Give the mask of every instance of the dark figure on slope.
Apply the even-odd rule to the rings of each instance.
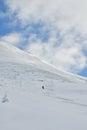
[[[42,87],[43,91],[45,89],[43,85]]]

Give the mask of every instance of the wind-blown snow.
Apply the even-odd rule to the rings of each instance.
[[[87,97],[87,79],[83,78],[79,76],[60,71],[58,70],[53,66],[42,61],[38,58],[26,52],[24,52],[13,46],[12,45],[8,45],[4,43],[0,43],[0,130],[78,130],[76,129],[83,130],[87,130]],[[42,89],[42,86],[44,86],[44,89]]]

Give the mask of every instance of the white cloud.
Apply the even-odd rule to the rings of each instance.
[[[85,49],[86,51],[87,47],[87,38],[84,39],[84,37],[87,37],[87,14],[86,16],[87,8],[87,0],[20,0],[22,1],[16,0],[6,0],[10,10],[8,11],[11,13],[12,13],[16,12],[17,16],[17,17],[20,21],[22,25],[23,26],[29,23],[36,23],[41,22],[45,25],[45,29],[49,27],[50,35],[47,43],[43,43],[36,35],[31,35],[31,37],[29,39],[29,44],[28,49],[34,53],[36,55],[43,58],[44,59],[55,65],[59,68],[70,71],[77,72],[84,68],[86,65],[87,67],[87,58],[83,51]],[[61,44],[57,36],[57,33],[59,32],[59,30],[62,38]],[[78,39],[79,39],[81,40],[77,40]]]
[[[50,38],[48,42],[46,43],[44,43],[34,35],[35,36],[31,36],[33,37],[29,39],[29,40],[31,44],[28,45],[27,49],[34,54],[39,57],[43,59],[44,60],[48,61],[56,66],[57,68],[77,73],[78,72],[85,67],[86,67],[87,63],[87,59],[83,52],[82,53],[82,48],[80,44],[76,43],[73,42],[73,38],[71,41],[71,39],[67,41],[67,38],[65,41],[65,38],[63,43],[58,46],[55,46],[55,40],[57,43],[57,39],[55,38]]]
[[[11,12],[14,11],[18,13],[18,15],[17,13],[18,18],[22,20],[22,22],[29,22],[27,21],[33,22],[41,20],[44,22],[51,23],[52,25],[58,27],[56,26],[63,28],[61,29],[66,29],[72,26],[74,26],[78,29],[76,30],[87,32],[86,26],[87,24],[87,14],[86,16],[87,8],[87,0],[55,0],[23,0],[20,1],[16,0],[7,0],[7,3],[11,10]]]
[[[14,45],[16,45],[22,41],[22,35],[18,33],[13,33],[0,37],[0,40],[5,42],[10,43]]]

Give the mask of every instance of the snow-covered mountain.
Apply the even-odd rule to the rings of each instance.
[[[78,130],[76,129],[82,130],[86,130],[87,128],[86,122],[87,118],[87,100],[87,79],[82,77],[65,72],[59,70],[55,67],[43,61],[31,54],[23,51],[11,45],[2,42],[1,44],[0,42],[0,116],[0,122],[1,122],[0,126],[0,130],[54,130]],[[42,86],[44,86],[44,89],[42,89]]]

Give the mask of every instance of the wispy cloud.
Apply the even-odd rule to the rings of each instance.
[[[17,46],[22,40],[22,35],[19,33],[14,33],[16,32],[9,34],[8,34],[4,36],[0,37],[0,41],[3,41]]]
[[[22,21],[22,23],[42,21],[46,23],[48,23],[59,28],[59,27],[63,29],[63,30],[67,29],[72,26],[72,27],[74,26],[80,31],[84,30],[84,32],[87,32],[86,26],[87,20],[87,14],[86,16],[87,9],[86,4],[87,6],[87,1],[85,0],[81,1],[83,0],[60,0],[62,1],[56,0],[33,0],[20,0],[22,1],[14,0],[6,0],[11,12],[15,12],[17,13],[17,17]]]
[[[14,0],[6,0],[6,4],[8,5],[9,9],[9,14],[11,15],[15,14],[15,15],[14,19],[16,19],[21,22],[20,23],[20,28],[22,28],[22,37],[24,34],[24,43],[22,43],[27,45],[27,50],[29,50],[36,55],[46,60],[55,65],[59,68],[77,73],[77,72],[81,70],[87,66],[87,57],[86,53],[87,47],[87,27],[86,29],[87,23],[87,14],[86,16],[87,9],[86,4],[87,6],[87,1],[85,0],[60,0],[32,0],[20,0],[22,1]]]
[[[56,66],[57,68],[73,72],[77,73],[77,72],[86,67],[87,63],[87,59],[82,50],[83,46],[78,43],[76,43],[72,40],[74,39],[68,39],[64,38],[61,43],[62,44],[54,44],[57,43],[58,38],[54,37],[56,38],[49,37],[51,38],[45,43],[44,41],[44,43],[34,35],[35,36],[32,36],[29,40],[30,44],[26,48],[34,54],[38,56],[47,61],[48,61]]]

